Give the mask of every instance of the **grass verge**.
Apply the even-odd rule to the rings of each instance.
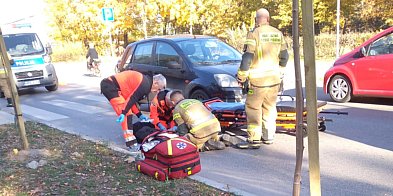
[[[125,162],[128,156],[110,149],[106,146],[88,141],[78,136],[66,133],[43,124],[32,122],[26,122],[25,125],[30,147],[30,151],[18,151],[14,150],[22,147],[17,129],[14,124],[0,125],[0,195],[230,195],[230,193],[224,192],[211,187],[188,178],[184,179],[161,182],[157,181],[150,177],[142,174],[135,170],[135,164]],[[32,161],[45,162],[47,163],[35,169],[30,169],[26,165]]]

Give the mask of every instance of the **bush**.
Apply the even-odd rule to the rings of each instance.
[[[86,55],[86,51],[85,47],[83,47],[81,43],[74,43],[66,42],[64,43],[56,43],[52,45],[53,52],[52,57],[52,61],[55,62],[78,61],[84,59],[85,55]]]
[[[315,36],[315,51],[316,59],[334,59],[336,55],[336,34],[323,33]],[[350,51],[361,44],[365,41],[377,33],[375,32],[369,32],[365,33],[348,33],[340,36],[340,56]],[[234,47],[238,50],[242,52],[245,39],[247,32],[247,30],[244,25],[242,28],[232,29],[228,29],[225,33],[221,38]],[[285,37],[288,44],[289,55],[293,56],[293,42],[292,37]],[[303,40],[300,36],[300,51],[301,59],[303,56]]]

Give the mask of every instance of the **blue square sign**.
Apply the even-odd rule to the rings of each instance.
[[[102,8],[102,13],[104,22],[105,21],[114,21],[114,17],[113,8]]]

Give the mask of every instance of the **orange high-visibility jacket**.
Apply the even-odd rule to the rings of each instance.
[[[149,94],[151,90],[153,80],[152,77],[147,76],[140,73],[140,72],[128,70],[119,73],[115,75],[114,76],[119,86],[120,90],[120,95],[126,99],[128,101],[123,111],[122,110],[122,114],[126,115],[131,108],[132,106],[132,111],[135,115],[136,114],[140,113],[139,109],[137,108],[135,104],[144,97],[144,96]]]
[[[158,128],[157,124],[160,123],[166,127],[166,128],[170,128],[174,126],[175,126],[175,122],[173,120],[173,116],[172,109],[167,106],[165,102],[165,97],[169,90],[163,90],[158,93],[154,98],[151,104],[150,105],[150,118],[153,119],[153,123],[157,129]]]

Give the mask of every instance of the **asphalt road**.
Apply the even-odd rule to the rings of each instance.
[[[322,115],[333,120],[333,122],[327,122],[327,131],[319,133],[320,154],[321,186],[323,195],[393,195],[393,114],[393,99],[373,99],[369,98],[356,100],[350,103],[341,104],[329,102],[325,110],[338,110],[348,112],[348,116],[326,114]],[[115,121],[116,117],[107,101],[99,92],[99,83],[101,79],[85,73],[84,63],[63,63],[55,65],[61,84],[58,91],[49,93],[43,88],[19,92],[25,119],[40,121],[65,131],[78,134],[82,136],[114,145],[124,148],[124,144],[121,134],[120,127]],[[278,133],[274,145],[265,145],[257,150],[242,150],[231,148],[219,151],[214,151],[201,153],[202,171],[193,178],[207,183],[211,185],[243,195],[291,195],[295,165],[295,136],[288,134]],[[301,195],[309,195],[308,146],[306,137],[302,173]],[[318,99],[329,101],[329,97],[322,93],[321,82],[321,76],[328,67],[330,63],[317,63],[317,71]],[[287,73],[285,79],[285,94],[295,95],[292,65],[288,65]],[[12,118],[12,109],[3,107],[7,103],[1,98],[0,103],[0,120],[4,122]],[[103,71],[103,77],[112,74],[115,59],[104,59],[102,67]]]

